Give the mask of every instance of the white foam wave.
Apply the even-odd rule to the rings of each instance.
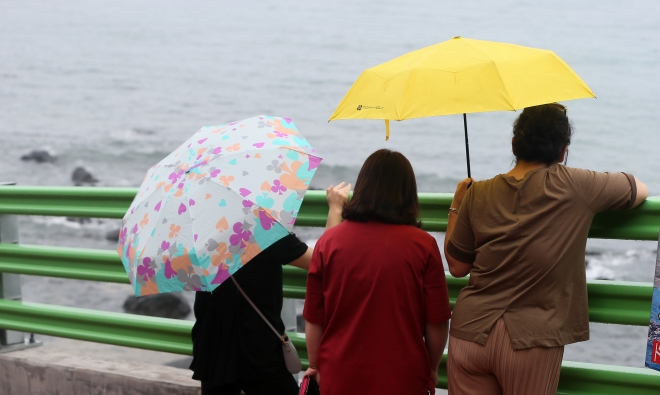
[[[77,229],[75,230],[83,229],[104,231],[116,227],[119,222],[117,221],[95,218],[84,218],[62,217],[35,216],[30,218],[32,222],[39,225],[44,225],[48,227],[64,227],[70,229]]]

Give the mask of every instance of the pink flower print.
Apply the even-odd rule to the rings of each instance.
[[[316,169],[319,165],[320,164],[322,159],[318,157],[314,156],[309,156],[308,159],[309,159],[308,166],[308,170]]]
[[[242,208],[243,213],[247,215],[250,211],[251,208],[253,204],[250,200],[243,200],[242,204],[243,206],[243,210]]]
[[[132,230],[133,235],[134,234],[137,233],[138,229],[138,224],[135,224]]]
[[[176,276],[177,274],[173,269],[171,264],[171,260],[167,258],[166,257],[165,262],[164,274],[167,279],[170,279]]]
[[[233,230],[235,234],[230,236],[230,241],[231,245],[239,245],[243,241],[248,241],[253,233],[249,231],[243,230],[243,224],[240,222],[238,222],[233,225]]]
[[[183,188],[185,184],[182,182],[180,183],[179,183],[177,187],[178,189],[182,189]]]
[[[200,144],[204,143],[207,139],[208,138],[204,138],[200,140],[198,140],[198,144]]]
[[[273,225],[276,222],[275,219],[266,214],[266,212],[260,209],[259,214],[259,220],[263,229],[266,230],[270,230]]]
[[[279,137],[282,138],[287,138],[288,136],[287,134],[281,133],[277,131],[274,131],[274,134]]]
[[[216,147],[216,149],[215,147],[211,153],[214,154],[218,154],[222,152],[222,147]]]
[[[161,244],[161,248],[163,251],[167,251],[169,248],[170,247],[170,243],[166,241],[163,241]]]
[[[127,227],[123,227],[122,231],[120,232],[120,236],[119,238],[121,242],[122,245],[125,244],[126,236],[128,231]]]
[[[273,182],[274,185],[271,188],[271,189],[274,193],[278,193],[278,191],[280,196],[281,194],[282,196],[283,192],[287,191],[287,188],[281,184],[279,180],[275,179]]]
[[[172,184],[176,184],[181,176],[184,174],[184,171],[180,169],[176,172],[172,172],[168,177],[168,179],[170,179]]]
[[[143,276],[143,279],[145,282],[149,279],[155,275],[155,270],[151,268],[150,264],[151,260],[149,257],[147,257],[143,259],[143,264],[139,266],[138,267],[138,274],[139,276]]]
[[[211,178],[215,178],[221,171],[220,169],[215,169],[210,172],[210,174]]]

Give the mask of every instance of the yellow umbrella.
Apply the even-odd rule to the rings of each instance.
[[[364,71],[353,85],[330,117],[330,121],[340,119],[384,119],[386,124],[386,139],[389,139],[389,120],[397,120],[464,113],[466,148],[469,177],[470,173],[466,113],[522,109],[531,106],[574,99],[595,97],[590,88],[563,60],[552,51],[496,42],[468,39],[459,36],[444,42],[414,51]]]

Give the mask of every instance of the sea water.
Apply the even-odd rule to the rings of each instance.
[[[652,195],[660,195],[660,166],[656,158],[660,146],[657,66],[660,62],[660,4],[652,1],[605,2],[591,0],[579,1],[525,2],[517,0],[445,2],[433,0],[403,2],[390,0],[372,1],[193,1],[63,0],[55,2],[5,0],[0,3],[0,151],[1,179],[25,185],[72,185],[71,174],[76,166],[85,166],[99,181],[98,186],[138,186],[148,168],[160,160],[203,125],[215,125],[262,114],[290,117],[324,159],[311,186],[318,189],[343,181],[354,182],[361,164],[372,151],[384,147],[402,151],[414,165],[420,192],[451,192],[466,173],[462,116],[450,116],[393,122],[391,140],[386,141],[383,121],[360,120],[327,122],[331,113],[362,70],[408,52],[458,36],[511,43],[555,50],[585,81],[599,98],[565,102],[576,132],[570,148],[569,165],[603,171],[627,171],[648,184]],[[650,282],[653,278],[656,242],[590,240],[588,246],[587,277]],[[509,170],[513,159],[510,151],[511,125],[518,113],[500,112],[468,115],[473,176],[481,180]],[[118,311],[130,290],[127,286],[24,276],[23,297],[30,301]],[[647,328],[592,324],[592,340],[567,347],[564,359],[643,367]],[[22,216],[20,220],[21,243],[114,249],[114,242],[105,239],[105,234],[118,226],[118,221],[101,219],[80,223],[61,218]],[[36,149],[49,149],[58,159],[53,163],[22,162],[19,157]],[[306,239],[318,238],[321,229],[296,229]]]

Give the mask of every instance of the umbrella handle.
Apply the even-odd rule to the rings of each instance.
[[[469,153],[469,144],[468,137],[467,122],[466,115],[464,112],[463,116],[464,124],[465,142],[466,150],[467,168],[468,178],[471,178],[470,160]]]

